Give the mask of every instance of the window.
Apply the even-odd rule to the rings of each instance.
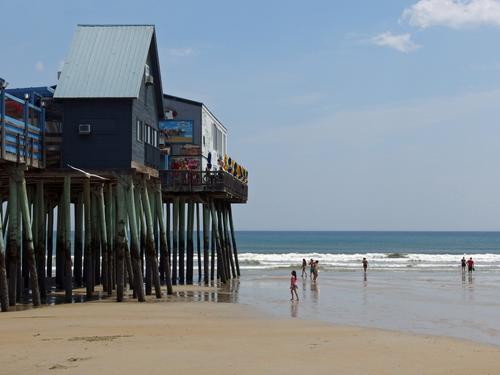
[[[146,124],[146,126],[145,143],[150,144],[150,129],[149,125]]]
[[[143,142],[144,139],[143,134],[143,125],[142,121],[138,120],[136,122],[136,138],[138,142]]]
[[[145,69],[144,73],[146,78],[150,77],[151,74],[149,65],[147,64],[145,64]]]
[[[153,146],[158,147],[158,134],[157,130],[153,129],[154,140],[153,141]]]

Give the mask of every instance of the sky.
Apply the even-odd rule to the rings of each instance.
[[[500,47],[500,0],[330,0],[174,1],[66,1],[0,1],[3,28],[0,37],[0,77],[6,78],[12,87],[56,84],[57,72],[64,60],[76,25],[80,23],[155,23],[164,89],[167,93],[204,102],[229,129],[228,154],[249,170],[249,202],[234,208],[237,228],[247,230],[500,230]]]

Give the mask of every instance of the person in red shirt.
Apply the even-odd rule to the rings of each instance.
[[[474,272],[474,262],[472,258],[471,256],[470,258],[467,262],[468,273],[469,272],[471,273],[473,270]]]

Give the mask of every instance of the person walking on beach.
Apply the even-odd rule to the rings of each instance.
[[[463,272],[465,272],[466,268],[467,262],[464,256],[461,260],[462,273]]]
[[[301,276],[302,278],[307,277],[307,273],[306,270],[307,266],[307,262],[304,258],[302,261],[302,274]]]
[[[474,262],[472,258],[471,256],[467,262],[467,264],[468,272],[471,273],[475,270],[474,267]]]
[[[310,278],[312,279],[314,275],[314,261],[312,257],[309,262],[310,270]]]
[[[365,275],[366,274],[368,266],[368,262],[366,258],[364,256],[362,263],[364,271]]]
[[[299,301],[298,293],[297,292],[298,288],[297,279],[297,275],[295,270],[294,269],[291,273],[290,285],[291,297],[291,301],[295,300],[294,299],[294,294],[295,296],[297,301]]]

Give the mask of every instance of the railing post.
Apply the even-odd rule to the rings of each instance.
[[[28,147],[27,145],[28,141],[28,130],[29,110],[29,96],[26,95],[25,98],[23,115],[24,125],[25,126],[24,133],[24,161],[27,165]]]
[[[41,157],[40,156],[42,166],[40,167],[45,168],[46,163],[45,142],[45,119],[46,113],[45,108],[45,104],[43,101],[41,104],[40,121],[40,125],[41,139],[39,149]]]

